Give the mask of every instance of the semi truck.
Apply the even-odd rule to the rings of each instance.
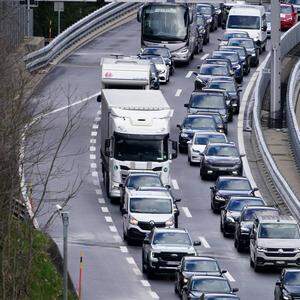
[[[173,114],[173,109],[171,109],[160,91],[153,90],[131,89],[102,89],[101,98],[101,148],[102,170],[105,187],[108,197],[112,198],[116,198],[120,197],[120,184],[122,184],[131,170],[150,170],[159,173],[164,185],[170,185],[170,170],[172,159],[177,158],[177,142],[170,140],[170,120]]]

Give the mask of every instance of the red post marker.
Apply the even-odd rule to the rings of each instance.
[[[82,281],[83,265],[83,253],[81,250],[80,255],[80,263],[79,278],[78,290],[78,294],[79,300],[81,300],[82,292]]]

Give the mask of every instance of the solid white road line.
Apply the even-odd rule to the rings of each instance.
[[[206,54],[205,54],[199,59],[204,60],[209,56],[209,53],[208,53]]]
[[[186,75],[185,78],[190,78],[193,73],[193,71],[189,71]]]
[[[96,155],[94,154],[90,154],[90,160],[95,160],[96,159]]]
[[[236,281],[231,274],[227,271],[224,275],[230,282],[235,282]]]
[[[211,247],[205,238],[206,237],[200,236],[199,238],[201,242],[202,245],[206,248],[211,248]]]
[[[175,97],[179,97],[181,95],[182,91],[182,89],[177,89],[176,94],[175,92]]]
[[[150,284],[148,280],[141,280],[142,285],[145,287],[150,287]]]
[[[120,249],[122,253],[128,253],[128,248],[125,246],[120,246]]]
[[[150,296],[154,299],[159,299],[159,297],[156,292],[152,291],[149,291]]]
[[[109,216],[105,216],[105,219],[107,223],[112,223],[113,222],[111,217]]]
[[[184,213],[186,216],[186,217],[191,218],[192,216],[188,208],[189,207],[182,207],[182,209]]]
[[[101,207],[102,212],[104,213],[108,213],[109,211],[107,207]]]
[[[179,190],[179,187],[176,179],[172,179],[171,181],[174,189]]]

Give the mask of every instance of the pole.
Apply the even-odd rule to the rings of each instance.
[[[67,250],[68,250],[67,246],[68,242],[68,231],[69,219],[68,212],[66,212],[62,211],[61,213],[63,225],[63,255],[64,259],[63,270],[63,300],[67,300],[68,298],[68,255]]]
[[[281,73],[281,62],[280,39],[280,4],[279,0],[272,0],[271,9],[271,41],[272,45],[271,60],[271,94],[270,111],[270,115],[269,126],[272,128],[281,126]]]
[[[79,278],[78,290],[78,294],[79,300],[83,299],[82,298],[82,280],[83,264],[83,253],[81,250],[80,255],[80,263]]]
[[[58,36],[60,34],[61,28],[61,23],[60,25],[61,21],[61,12],[62,11],[58,10]]]
[[[27,35],[29,38],[30,34],[30,0],[27,0]]]

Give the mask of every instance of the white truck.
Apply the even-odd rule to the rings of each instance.
[[[101,89],[122,89],[126,88],[131,89],[150,89],[151,81],[151,75],[150,62],[132,57],[127,57],[121,56],[116,58],[103,58],[101,62]]]
[[[177,142],[170,140],[170,120],[173,114],[173,109],[171,109],[160,91],[150,90],[126,89],[102,89],[101,98],[102,103],[101,108],[101,147],[102,169],[105,186],[108,197],[120,197],[120,185],[126,179],[127,175],[130,170],[151,170],[160,174],[163,184],[170,185],[170,168],[172,159],[177,158]]]

